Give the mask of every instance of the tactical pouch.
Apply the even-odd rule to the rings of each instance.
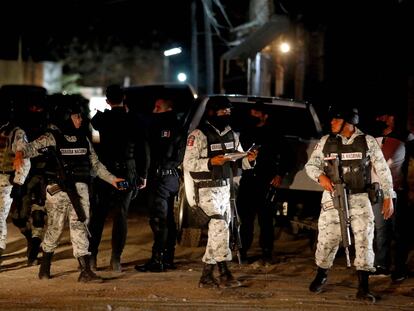
[[[208,216],[198,205],[200,201],[199,194],[199,189],[201,188],[220,187],[228,185],[227,180],[223,179],[219,179],[217,180],[212,180],[196,182],[194,183],[195,199],[196,205],[192,206],[188,209],[190,216],[189,214],[190,219],[194,222],[195,226],[199,228],[207,228],[209,223],[211,219],[226,219],[225,216],[220,215],[216,215]]]
[[[56,185],[52,185],[48,187],[47,188],[47,192],[52,196],[58,193],[62,190],[58,184],[54,184]]]
[[[192,206],[188,208],[189,215],[188,215],[190,219],[191,219],[193,224],[195,227],[203,229],[203,228],[207,228],[211,218],[198,206]]]
[[[371,204],[382,204],[384,199],[384,196],[383,191],[380,187],[379,183],[378,182],[374,182],[369,186],[367,191]]]

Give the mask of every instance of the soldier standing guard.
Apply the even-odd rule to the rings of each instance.
[[[31,168],[23,186],[15,184],[12,191],[13,202],[11,212],[12,223],[17,227],[27,240],[27,266],[37,265],[37,259],[44,233],[46,210],[45,211],[46,188],[46,183],[44,174],[44,170],[48,159],[44,156],[39,156],[30,160]],[[46,129],[48,120],[45,108],[45,99],[42,98],[31,102],[27,105],[22,105],[16,110],[18,117],[19,126],[24,129],[28,137],[29,141],[40,136]]]
[[[174,215],[174,199],[179,189],[179,174],[178,167],[181,165],[184,153],[186,138],[183,134],[174,107],[174,103],[169,99],[161,94],[158,99],[155,101],[148,130],[149,161],[148,178],[148,205],[150,213],[150,224],[153,234],[152,256],[145,264],[135,266],[136,270],[142,272],[163,272],[168,269],[175,269],[174,258],[177,233],[176,225]]]
[[[39,272],[39,279],[49,279],[51,262],[53,254],[58,245],[58,241],[63,231],[66,218],[69,217],[71,239],[74,256],[78,259],[81,269],[78,281],[84,282],[103,281],[90,268],[88,248],[89,244],[86,224],[89,220],[89,197],[88,184],[91,174],[91,170],[95,172],[97,176],[116,187],[116,183],[123,180],[112,175],[99,160],[89,140],[81,129],[82,119],[79,105],[72,103],[71,107],[66,107],[59,116],[56,121],[59,127],[52,125],[46,133],[38,138],[22,147],[16,152],[15,167],[20,168],[22,159],[36,157],[46,148],[56,149],[56,157],[61,157],[47,169],[48,181],[46,203],[48,218],[48,226],[42,243],[43,257]],[[78,220],[78,215],[67,192],[63,191],[61,186],[64,181],[57,179],[59,167],[57,163],[60,159],[67,168],[67,172],[75,183],[74,187],[80,199],[80,206],[86,216],[85,224]]]
[[[239,281],[234,278],[227,265],[227,261],[232,261],[232,256],[229,244],[229,224],[231,215],[230,204],[230,179],[234,174],[230,171],[239,167],[246,169],[251,169],[257,155],[257,151],[251,152],[241,160],[234,162],[228,157],[223,155],[227,152],[243,151],[237,134],[233,131],[229,125],[231,110],[231,104],[226,97],[217,96],[210,98],[206,105],[205,118],[198,129],[191,132],[187,140],[187,145],[183,162],[184,170],[189,172],[194,181],[195,195],[195,202],[210,219],[208,225],[208,239],[205,253],[203,257],[204,267],[199,283],[199,287],[236,287],[241,285]],[[214,278],[213,271],[217,263],[220,274],[220,283]]]
[[[369,273],[375,271],[373,246],[374,232],[374,217],[367,191],[371,183],[371,168],[372,166],[379,177],[380,185],[384,192],[384,202],[382,210],[384,218],[390,218],[393,212],[392,195],[392,177],[382,152],[375,138],[365,134],[355,126],[359,123],[358,110],[349,108],[336,108],[331,110],[331,134],[322,137],[312,153],[305,167],[309,177],[320,184],[324,189],[321,204],[321,211],[318,223],[318,238],[315,259],[318,269],[316,276],[309,288],[311,292],[320,292],[327,279],[327,271],[332,265],[341,241],[341,232],[338,212],[334,207],[332,196],[334,190],[330,173],[326,168],[324,161],[325,157],[338,156],[340,163],[340,173],[348,191],[348,198],[350,221],[355,241],[355,248],[356,256],[354,263],[357,271],[359,284],[356,298],[365,299],[375,302],[375,296],[369,291],[368,284]]]

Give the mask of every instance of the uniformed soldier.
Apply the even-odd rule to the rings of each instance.
[[[46,167],[47,159],[44,155],[31,159],[31,168],[23,186],[14,185],[12,192],[13,202],[11,212],[12,222],[21,232],[27,239],[27,262],[28,266],[37,264],[37,257],[40,249],[40,245],[43,238],[46,213],[45,207],[46,189],[46,182],[44,174],[44,168]],[[27,105],[23,104],[17,110],[18,119],[17,121],[27,134],[29,141],[38,137],[45,131],[47,124],[47,116],[44,99],[40,98],[32,102]]]
[[[178,121],[174,108],[174,104],[171,100],[161,95],[155,102],[148,128],[149,162],[147,192],[148,190],[148,204],[150,215],[150,224],[153,234],[152,256],[145,264],[135,266],[136,270],[143,272],[149,271],[154,272],[162,272],[168,269],[175,269],[174,259],[177,231],[174,214],[174,199],[179,189],[179,166],[181,165],[184,153],[186,138]]]
[[[232,255],[229,245],[229,225],[231,217],[230,202],[230,180],[233,176],[233,171],[240,166],[244,169],[250,169],[257,155],[257,151],[251,152],[241,160],[234,162],[224,154],[238,151],[243,152],[238,136],[229,125],[229,120],[231,112],[231,104],[225,96],[216,96],[209,99],[206,106],[205,118],[198,128],[191,132],[187,140],[187,145],[183,163],[184,170],[189,172],[194,181],[194,188],[195,202],[210,219],[208,226],[208,239],[205,253],[203,257],[204,267],[199,283],[199,287],[236,287],[241,285],[239,281],[234,278],[227,265],[227,261],[232,261]],[[220,283],[214,278],[213,271],[217,263],[220,274]]]
[[[350,222],[355,242],[355,256],[354,264],[357,271],[359,283],[356,298],[365,299],[375,302],[375,296],[369,291],[368,280],[370,272],[375,271],[373,246],[374,230],[374,217],[367,190],[371,183],[371,166],[379,177],[380,185],[384,192],[384,202],[382,210],[384,218],[390,218],[393,212],[392,195],[392,176],[379,146],[374,137],[365,134],[355,126],[359,123],[359,115],[356,109],[336,107],[330,110],[331,114],[331,134],[323,136],[312,153],[305,167],[309,177],[320,184],[324,189],[321,202],[321,211],[318,223],[318,239],[315,259],[318,271],[316,276],[309,288],[311,292],[320,292],[327,279],[327,271],[332,265],[342,238],[339,221],[339,215],[333,204],[333,186],[331,173],[325,165],[325,158],[335,156],[340,159],[340,173],[348,191],[348,199]]]
[[[39,272],[39,279],[50,279],[50,269],[52,257],[64,228],[66,218],[69,217],[70,233],[74,256],[78,259],[81,269],[78,281],[85,282],[102,281],[90,268],[88,248],[89,244],[86,224],[89,220],[89,197],[88,184],[91,174],[91,170],[99,177],[116,187],[116,183],[123,180],[112,175],[99,160],[89,140],[81,130],[82,117],[79,106],[74,103],[69,107],[65,107],[57,126],[52,125],[46,133],[35,140],[23,146],[16,153],[15,165],[18,169],[23,158],[37,157],[44,149],[55,150],[56,161],[50,161],[51,166],[46,169],[48,180],[46,206],[48,217],[47,229],[42,243],[43,257]],[[68,192],[62,191],[62,187],[68,180],[58,180],[59,170],[63,168],[75,184],[74,189],[80,198],[80,206],[86,217],[85,224],[78,220],[79,216],[76,212]]]
[[[6,248],[7,232],[7,223],[6,221],[11,208],[12,200],[11,194],[13,186],[15,186],[15,191],[23,185],[28,173],[30,169],[30,160],[26,159],[22,162],[19,168],[15,170],[13,166],[13,158],[14,160],[16,150],[26,143],[27,143],[27,138],[24,130],[16,126],[12,116],[9,120],[0,125],[0,263],[1,261],[1,256]]]

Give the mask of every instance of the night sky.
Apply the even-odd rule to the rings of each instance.
[[[25,56],[30,55],[35,61],[57,56],[64,51],[65,47],[75,37],[82,42],[92,42],[103,45],[108,42],[113,45],[120,44],[128,47],[137,46],[162,50],[178,44],[189,49],[191,36],[190,13],[190,0],[157,0],[145,1],[123,0],[62,0],[22,1],[16,0],[2,6],[0,22],[2,37],[0,49],[0,59],[14,59],[17,54],[17,41],[20,35],[23,41],[23,51]],[[302,21],[309,30],[326,29],[325,54],[326,87],[330,90],[330,94],[352,92],[358,97],[363,93],[376,94],[386,89],[390,95],[399,93],[405,77],[414,72],[414,52],[411,42],[414,38],[413,5],[411,0],[358,1],[298,0],[275,1],[280,2],[293,19]],[[247,21],[248,0],[221,0],[234,27]],[[216,39],[218,51],[226,50],[224,43]]]
[[[4,38],[0,51],[2,58],[6,58],[7,54],[14,55],[15,51],[14,46],[18,36],[22,37],[26,51],[29,49],[33,58],[38,59],[49,58],[52,52],[65,46],[75,37],[82,41],[104,42],[110,40],[115,44],[121,44],[127,46],[133,46],[137,45],[143,48],[159,47],[163,48],[181,41],[189,40],[190,36],[189,20],[190,16],[190,9],[187,0],[179,1],[163,1],[101,0],[61,0],[55,1],[44,0],[40,1],[14,1],[7,5],[7,9],[2,9],[2,18],[0,22]]]

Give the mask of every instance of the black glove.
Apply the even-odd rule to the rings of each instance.
[[[24,195],[25,190],[24,189],[24,185],[20,185],[16,183],[13,183],[13,187],[10,196],[11,198],[16,199],[22,198]]]

